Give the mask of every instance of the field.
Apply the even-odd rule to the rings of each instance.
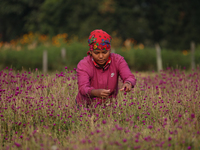
[[[177,69],[173,70],[169,68],[158,73],[152,72],[147,73],[133,72],[137,80],[135,88],[130,93],[119,92],[117,100],[112,103],[105,106],[96,105],[94,109],[84,108],[77,108],[75,102],[75,98],[78,91],[76,74],[75,70],[68,70],[67,66],[63,72],[55,72],[48,75],[44,75],[37,70],[31,72],[25,71],[18,72],[8,68],[0,71],[0,117],[1,121],[0,125],[1,135],[0,141],[1,149],[12,150],[18,149],[29,150],[41,149],[42,150],[68,150],[72,149],[83,150],[107,150],[118,149],[122,150],[143,149],[141,150],[156,149],[200,149],[200,110],[200,69],[189,72]]]

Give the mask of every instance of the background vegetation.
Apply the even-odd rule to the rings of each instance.
[[[88,50],[89,50],[87,42],[86,43],[87,39],[81,41],[76,36],[72,39],[67,38],[68,34],[65,33],[56,35],[51,38],[49,36],[37,34],[30,33],[22,36],[24,37],[11,41],[10,43],[6,43],[2,44],[0,54],[0,69],[4,69],[6,67],[12,67],[13,69],[20,70],[24,69],[27,70],[33,70],[36,68],[42,71],[43,65],[43,51],[47,49],[48,61],[48,71],[62,71],[66,66],[70,69],[76,68],[79,61],[85,57]],[[156,57],[156,53],[155,48],[151,47],[147,47],[141,43],[137,43],[136,40],[131,39],[125,41],[123,46],[116,46],[121,40],[118,38],[113,38],[112,45],[117,48],[111,50],[115,50],[115,52],[123,56],[127,62],[132,71],[148,71],[157,70]],[[186,69],[188,70],[191,69],[191,54],[189,50],[177,51],[170,49],[162,49],[163,68],[165,69],[169,67],[173,68]],[[198,66],[200,63],[200,47],[197,47],[195,53],[195,61]],[[66,54],[62,58],[61,51],[64,47]]]
[[[91,31],[97,28],[101,28],[106,31],[114,37],[120,37],[124,41],[129,38],[132,38],[136,40],[140,43],[154,45],[154,42],[159,42],[162,46],[176,50],[179,49],[188,49],[190,41],[193,40],[197,43],[199,43],[198,35],[200,34],[199,24],[200,24],[199,20],[200,10],[199,11],[200,2],[197,0],[186,1],[188,0],[178,1],[174,2],[173,0],[164,1],[156,0],[134,0],[130,1],[126,0],[125,1],[117,0],[100,0],[96,1],[82,0],[67,0],[69,1],[61,0],[0,0],[0,33],[1,35],[0,40],[4,42],[17,38],[29,32],[45,34],[52,36],[62,33],[68,33],[69,37],[77,36],[81,39],[87,37]]]
[[[67,0],[69,1],[61,0],[0,0],[0,68],[9,67],[20,69],[23,67],[27,69],[42,68],[42,50],[48,50],[48,64],[49,70],[58,70],[64,66],[67,66],[72,68],[76,66],[80,59],[82,59],[87,51],[87,38],[92,30],[100,28],[108,32],[113,37],[112,46],[116,53],[123,55],[128,62],[131,68],[137,70],[156,70],[154,44],[157,43],[161,46],[164,68],[177,66],[190,68],[190,42],[195,41],[197,48],[195,55],[196,64],[199,64],[199,38],[200,30],[199,25],[200,5],[200,1],[196,0],[187,1],[187,0],[173,2],[173,0],[164,1],[156,0],[134,0],[130,1],[112,0],[100,0],[96,1],[82,0]],[[64,47],[67,51],[66,59],[60,59],[60,50]]]
[[[42,71],[43,65],[42,63],[43,59],[43,51],[47,49],[48,57],[48,71],[62,71],[66,66],[70,69],[76,68],[78,62],[86,56],[87,56],[88,47],[87,42],[82,42],[75,39],[67,41],[64,41],[63,35],[57,35],[51,39],[53,41],[48,41],[42,42],[35,38],[31,41],[28,37],[27,44],[22,37],[22,39],[14,40],[10,43],[5,43],[7,44],[2,45],[0,53],[0,69],[4,69],[6,67],[12,67],[13,69],[20,70],[24,69],[27,70],[33,70],[36,68]],[[123,56],[127,62],[132,71],[148,71],[157,70],[156,57],[156,52],[154,48],[150,47],[146,47],[142,44],[137,44],[132,42],[131,45],[116,48],[114,52]],[[189,50],[176,51],[169,49],[162,49],[163,68],[165,69],[169,67],[174,68],[184,69],[188,70],[191,69],[191,54]],[[198,67],[200,63],[200,49],[198,46],[195,52],[195,61]],[[62,58],[61,51],[64,48],[67,54]],[[113,39],[113,44],[119,40]],[[25,34],[24,38],[26,39],[27,37]],[[32,35],[31,32],[28,36]]]

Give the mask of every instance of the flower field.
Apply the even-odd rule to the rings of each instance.
[[[57,72],[47,75],[41,74],[38,70],[31,72],[25,71],[17,72],[8,68],[0,71],[0,127],[1,135],[0,139],[1,149],[12,150],[18,149],[29,150],[35,149],[48,150],[65,150],[70,149],[85,150],[124,149],[122,150],[143,149],[177,149],[200,149],[200,81],[200,69],[189,72],[182,70],[173,70],[169,69],[156,73],[144,73],[132,72],[137,79],[137,83],[134,89],[130,93],[119,92],[117,100],[110,104],[101,106],[97,105],[93,108],[76,108],[75,98],[78,91],[76,74],[75,70],[68,70],[67,66],[63,72]]]

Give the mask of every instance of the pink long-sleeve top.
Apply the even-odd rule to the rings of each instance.
[[[118,77],[120,76],[124,83],[125,82],[130,82],[133,88],[136,83],[136,80],[134,75],[131,72],[126,62],[123,57],[118,54],[112,53],[110,55],[111,60],[109,64],[108,64],[103,68],[96,65],[94,63],[91,56],[84,57],[84,59],[79,62],[77,66],[78,87],[78,94],[76,98],[77,103],[80,104],[84,104],[89,105],[94,102],[95,103],[99,102],[100,103],[106,101],[105,99],[95,98],[91,96],[91,91],[94,89],[110,89],[111,93],[109,97],[109,98],[116,97],[118,92]]]

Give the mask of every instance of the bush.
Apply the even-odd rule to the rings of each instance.
[[[6,50],[0,51],[0,60],[1,68],[10,67],[11,67],[17,70],[21,70],[22,68],[27,70],[29,69],[33,69],[37,68],[42,71],[42,67],[43,51],[46,49],[48,53],[48,69],[49,71],[58,70],[62,70],[64,66],[68,66],[70,68],[76,67],[77,63],[86,55],[88,48],[88,46],[84,46],[83,44],[74,42],[76,43],[66,44],[62,47],[66,49],[66,58],[64,59],[61,58],[61,48],[54,46],[49,47],[39,46],[36,49],[32,50],[24,49],[20,51],[10,50]]]
[[[133,49],[128,50],[124,48],[120,48],[116,50],[116,52],[124,57],[128,64],[131,69],[137,71],[146,71],[157,70],[156,57],[156,50],[153,48],[136,49],[132,48]],[[162,49],[161,52],[162,55],[163,69],[166,69],[167,67],[176,68],[182,68],[191,69],[191,54],[188,52],[184,55],[182,51],[175,51],[166,49]],[[200,63],[200,51],[197,47],[197,49],[195,52],[195,61],[196,65],[199,65]]]
[[[87,44],[83,44],[79,42],[71,42],[73,43],[64,44],[60,47],[52,46],[46,47],[42,45],[33,50],[29,50],[26,48],[20,51],[12,50],[4,50],[0,51],[0,69],[7,67],[11,67],[17,70],[26,69],[26,70],[38,68],[40,70],[42,70],[42,65],[43,51],[46,49],[48,52],[48,70],[51,71],[57,70],[60,71],[66,66],[70,69],[72,69],[76,67],[79,61],[85,57],[88,50],[89,49]],[[153,48],[136,49],[136,48],[127,49],[123,47],[116,49],[116,54],[117,53],[123,56],[127,62],[131,70],[140,71],[148,71],[157,70],[156,59],[156,50]],[[183,53],[180,51],[175,51],[167,49],[162,49],[161,54],[162,52],[163,69],[166,69],[168,67],[177,68],[181,68],[185,67],[187,69],[191,69],[191,56],[189,52]],[[196,65],[200,64],[200,48],[197,48],[195,52],[195,61]],[[66,48],[66,58],[64,59],[61,58],[61,47]]]
[[[168,67],[175,68],[183,68],[183,67],[187,69],[190,69],[191,65],[191,59],[190,54],[186,55],[183,55],[181,51],[176,51],[168,50],[164,49],[163,51],[162,49],[162,55],[163,67],[164,69]]]

